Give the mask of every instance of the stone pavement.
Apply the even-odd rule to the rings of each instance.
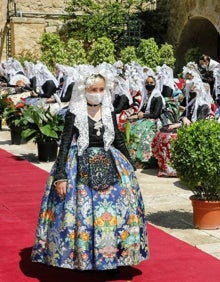
[[[193,223],[191,202],[189,199],[191,192],[185,189],[178,178],[172,178],[158,177],[157,175],[158,169],[138,169],[136,172],[142,192],[145,204],[148,221],[152,224],[173,236],[192,245],[213,256],[220,259],[220,230],[199,230],[194,228]],[[32,141],[26,144],[16,145],[11,145],[10,131],[5,125],[0,133],[0,148],[1,148],[15,155],[20,156],[37,166],[49,172],[53,163],[49,162],[47,163],[39,162],[37,155],[37,146]]]

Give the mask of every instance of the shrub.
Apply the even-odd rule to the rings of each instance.
[[[114,54],[115,48],[113,43],[109,38],[105,37],[101,37],[94,43],[88,55],[88,60],[91,64],[96,65],[101,63],[106,62],[111,64],[115,62],[115,59]]]
[[[121,60],[123,63],[130,63],[134,61],[137,61],[136,50],[137,49],[133,46],[129,46],[127,47],[122,50],[121,50],[120,54]]]
[[[199,199],[214,200],[220,200],[220,179],[219,175],[220,169],[220,147],[220,124],[215,120],[201,120],[191,124],[190,126],[184,126],[177,131],[177,138],[171,141],[171,166],[176,169],[178,175],[188,189],[192,191],[195,197]]]
[[[154,38],[150,38],[148,39],[142,39],[138,47],[137,48],[137,52],[136,52],[138,59],[141,64],[141,65],[145,65],[155,70],[156,68],[159,64],[159,48]]]
[[[170,67],[173,68],[174,68],[176,59],[175,59],[174,55],[173,46],[167,43],[163,44],[162,44],[159,50],[159,64],[161,65],[165,64]]]

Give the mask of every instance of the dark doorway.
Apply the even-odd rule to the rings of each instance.
[[[201,53],[209,55],[213,59],[219,61],[220,56],[219,49],[219,45],[220,39],[219,34],[214,26],[210,21],[205,18],[201,17],[191,17],[188,21],[183,30],[180,36],[178,45],[176,48],[176,56],[177,60],[175,73],[180,73],[182,70],[182,68],[186,63],[184,59],[184,55],[189,48],[194,48],[199,47]]]

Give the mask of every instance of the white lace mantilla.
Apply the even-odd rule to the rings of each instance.
[[[104,144],[104,149],[108,150],[114,139],[115,134],[114,129],[111,112],[112,112],[113,108],[111,101],[110,89],[112,89],[113,85],[114,78],[110,72],[102,65],[96,67],[85,65],[80,65],[78,69],[78,76],[76,81],[74,85],[73,91],[69,105],[69,111],[75,115],[75,125],[79,131],[79,136],[77,141],[78,149],[78,155],[82,155],[83,151],[88,147],[89,143],[89,130],[87,108],[87,104],[85,96],[85,85],[86,79],[92,75],[97,74],[102,75],[105,79],[106,83],[106,87],[102,103],[102,120],[104,128],[104,134],[103,138]]]

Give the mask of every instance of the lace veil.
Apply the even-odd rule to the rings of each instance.
[[[106,86],[104,96],[102,103],[102,121],[104,128],[104,134],[103,138],[104,142],[104,149],[107,151],[114,140],[114,135],[115,135],[113,123],[111,113],[113,110],[111,99],[111,94],[110,92],[113,87],[114,77],[110,71],[106,68],[105,64],[101,64],[95,67],[90,65],[77,65],[77,78],[75,78],[75,82],[70,102],[69,103],[69,111],[75,115],[75,125],[79,131],[79,137],[77,141],[78,149],[78,155],[82,155],[83,151],[88,147],[89,143],[89,131],[87,109],[87,104],[85,96],[85,84],[87,79],[93,75],[101,74],[105,78]]]

